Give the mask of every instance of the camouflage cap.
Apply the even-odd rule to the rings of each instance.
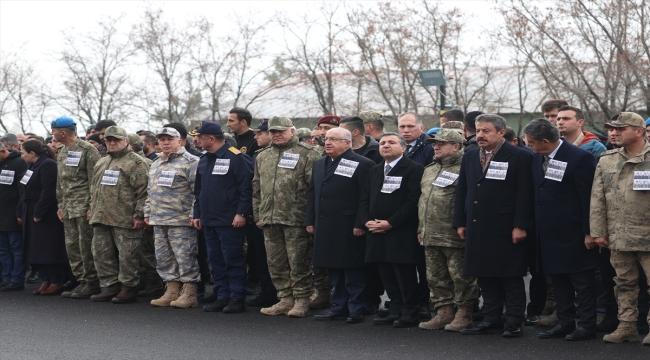
[[[441,128],[435,136],[435,138],[429,138],[425,139],[425,143],[432,143],[437,141],[444,142],[451,142],[463,144],[464,140],[460,133],[455,129]]]
[[[165,135],[173,137],[180,138],[180,133],[176,129],[169,127],[164,127],[159,131],[157,132],[156,137],[156,138],[161,135]],[[193,136],[197,136],[195,135],[190,135]]]
[[[619,115],[617,120],[613,120],[609,123],[605,123],[604,126],[607,128],[620,128],[628,126],[645,127],[645,122],[642,117],[638,114],[633,112],[623,112]]]
[[[312,131],[308,128],[299,128],[298,130],[297,128],[296,134],[298,137],[299,138],[311,138]]]
[[[449,121],[447,122],[442,124],[441,127],[441,128],[452,129],[463,129],[464,124],[460,121]]]
[[[364,123],[369,122],[380,120],[381,120],[382,116],[382,115],[374,111],[368,110],[360,112],[358,116],[362,119]]]
[[[143,146],[143,142],[139,135],[135,134],[128,134],[129,144],[139,146]]]
[[[273,116],[269,121],[268,126],[268,131],[275,130],[283,131],[294,126],[293,122],[288,117],[278,116]]]
[[[111,137],[123,140],[128,138],[128,135],[125,129],[122,128],[117,126],[111,126],[106,129],[104,136],[104,138],[108,138]]]

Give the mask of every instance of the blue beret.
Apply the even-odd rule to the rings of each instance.
[[[440,129],[439,127],[436,127],[432,128],[427,131],[427,135],[433,135],[437,134]]]
[[[649,117],[646,121],[646,127],[649,126],[650,126],[650,119]]]
[[[78,125],[77,124],[72,118],[66,117],[59,117],[51,122],[51,128],[63,128],[70,127]]]

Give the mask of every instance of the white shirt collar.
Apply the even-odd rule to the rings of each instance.
[[[387,164],[390,165],[391,169],[395,168],[396,164],[400,161],[403,156],[400,156],[399,158]],[[385,167],[386,163],[384,166],[384,170],[386,166]]]
[[[557,152],[562,145],[563,141],[564,140],[560,139],[560,144],[556,147],[554,151],[548,155],[550,159],[554,159],[554,156],[555,158]]]

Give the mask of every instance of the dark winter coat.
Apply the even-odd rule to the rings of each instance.
[[[21,231],[21,227],[17,221],[17,207],[20,199],[19,188],[20,181],[27,168],[27,163],[21,157],[19,152],[15,150],[11,150],[7,158],[0,163],[0,171],[4,170],[13,172],[13,181],[10,185],[0,184],[0,232],[17,232]]]

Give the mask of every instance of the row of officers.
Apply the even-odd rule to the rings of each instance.
[[[467,335],[501,332],[504,337],[521,337],[526,310],[525,277],[529,269],[552,277],[559,323],[538,337],[588,340],[596,336],[596,272],[600,250],[609,249],[614,269],[619,326],[603,340],[610,342],[639,341],[637,326],[640,269],[650,276],[650,246],[646,216],[650,193],[641,180],[650,170],[650,149],[643,119],[636,113],[624,113],[608,124],[615,149],[602,153],[598,163],[592,154],[562,139],[556,125],[545,119],[534,119],[522,130],[532,152],[505,141],[506,121],[498,115],[484,114],[475,119],[477,147],[465,152],[463,135],[455,129],[442,128],[434,137],[410,141],[398,133],[383,132],[378,141],[380,159],[370,160],[351,148],[355,130],[364,126],[339,127],[339,119],[326,118],[322,141],[322,149],[299,141],[291,119],[275,116],[256,129],[271,142],[249,156],[229,144],[219,123],[205,122],[194,131],[205,153],[200,157],[189,154],[182,146],[179,132],[167,126],[156,134],[162,151],[152,163],[130,150],[127,131],[114,125],[104,133],[108,156],[100,159],[96,149],[76,137],[74,120],[62,117],[52,122],[52,132],[60,144],[56,162],[43,155],[47,148],[25,143],[22,152],[30,168],[19,181],[25,187],[20,219],[27,234],[40,222],[47,221],[47,209],[39,208],[38,188],[56,184],[55,218],[65,229],[65,254],[76,277],[83,282],[69,297],[124,303],[134,301],[142,273],[153,267],[166,285],[165,294],[150,303],[155,306],[196,307],[200,277],[197,260],[197,230],[204,233],[218,300],[203,309],[229,313],[244,312],[247,282],[245,245],[261,233],[271,282],[277,297],[272,305],[261,309],[266,316],[308,317],[313,287],[332,299],[328,313],[314,316],[318,320],[345,318],[348,323],[363,322],[368,302],[386,292],[390,300],[387,313],[372,320],[374,324],[458,331]],[[142,240],[146,228],[153,227],[153,256],[140,255],[148,242]],[[483,320],[475,326],[471,315],[480,295],[483,299]],[[413,161],[415,148],[429,149],[432,161]],[[47,278],[48,268],[43,266],[44,281],[39,291],[49,291],[54,281]],[[432,304],[436,315],[422,322],[422,308]],[[407,114],[422,128],[415,114]],[[532,267],[529,254],[536,254]],[[650,346],[650,335],[642,343]]]

